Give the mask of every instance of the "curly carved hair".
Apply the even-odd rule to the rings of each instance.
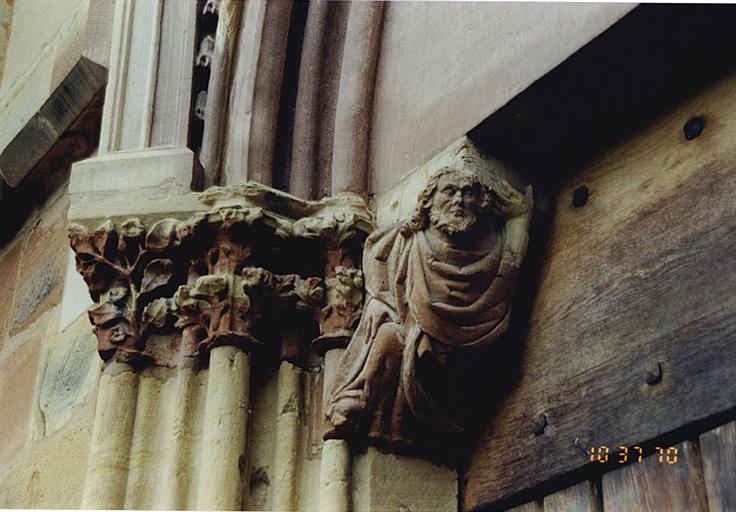
[[[489,187],[481,183],[477,176],[467,172],[444,166],[430,177],[424,190],[419,194],[414,213],[401,227],[401,234],[407,236],[422,230],[428,226],[432,199],[437,190],[440,179],[445,176],[452,177],[458,180],[469,179],[473,185],[479,186],[481,191],[481,201],[476,213],[481,221],[489,221],[501,219],[507,216],[504,208],[496,199],[495,195]]]

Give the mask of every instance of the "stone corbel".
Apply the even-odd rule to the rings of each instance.
[[[528,246],[528,229],[533,209],[533,190],[508,168],[477,150],[468,139],[462,139],[419,169],[406,176],[398,186],[377,200],[378,228],[366,241],[361,274],[338,273],[337,256],[334,265],[335,296],[342,302],[340,320],[353,334],[331,374],[324,402],[328,424],[324,438],[327,442],[368,442],[444,462],[457,461],[466,445],[467,416],[457,406],[458,401],[473,394],[461,377],[474,350],[497,343],[508,329],[517,277]],[[365,303],[361,313],[350,317],[345,304],[363,303],[362,285],[365,280]],[[348,321],[359,317],[357,327]]]

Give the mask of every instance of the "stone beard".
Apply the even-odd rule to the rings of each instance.
[[[418,438],[461,433],[463,429],[448,414],[436,391],[442,368],[451,352],[489,344],[505,332],[509,321],[511,299],[519,267],[526,248],[528,215],[512,228],[488,189],[469,173],[445,168],[433,175],[419,198],[414,216],[403,224],[374,232],[365,243],[363,267],[366,286],[366,301],[360,322],[342,358],[335,379],[331,384],[331,399],[325,409],[331,427],[324,438],[335,438],[363,435],[391,443],[415,444]]]

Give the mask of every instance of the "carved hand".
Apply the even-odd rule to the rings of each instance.
[[[525,197],[528,201],[529,206],[524,213],[511,218],[507,222],[505,228],[507,241],[505,250],[509,251],[513,256],[514,260],[520,263],[526,251],[528,244],[528,229],[533,212],[533,191],[531,185],[527,185],[525,192]]]

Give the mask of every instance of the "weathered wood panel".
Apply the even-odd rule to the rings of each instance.
[[[736,350],[736,257],[736,145],[736,76],[729,76],[600,158],[561,190],[526,339],[513,341],[524,346],[518,381],[494,416],[466,470],[465,508],[471,509],[501,501],[518,492],[589,464],[587,450],[594,445],[633,445],[702,418],[736,406]],[[683,136],[683,124],[698,115],[706,119],[703,134],[689,141]],[[572,207],[573,192],[583,185],[590,191],[587,205]],[[660,382],[647,384],[647,373],[659,363],[662,370]],[[539,432],[535,420],[544,411],[549,425]]]
[[[532,501],[508,510],[507,512],[543,512],[544,508],[541,502],[536,501]]]
[[[736,510],[736,422],[731,422],[714,430],[707,432],[700,436],[700,446],[709,508],[710,512],[724,512]]]
[[[637,511],[658,512],[704,512],[708,510],[699,451],[696,444],[688,441],[675,446],[678,451],[677,463],[670,464],[657,453],[644,458],[641,463],[633,463],[604,475],[602,481],[604,511],[609,512],[633,512]],[[670,457],[669,461],[674,462],[674,458]]]
[[[545,497],[543,502],[544,506],[544,512],[602,512],[600,507],[599,498],[595,485],[590,481],[585,481]]]

